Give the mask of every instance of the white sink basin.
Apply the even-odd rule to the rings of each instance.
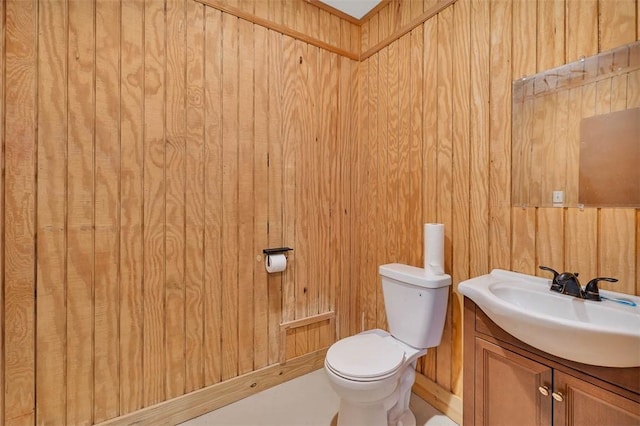
[[[495,269],[489,274],[461,282],[458,290],[473,301],[500,327],[523,342],[551,354],[570,360],[587,364],[609,367],[640,367],[640,297],[608,291],[600,290],[601,295],[611,298],[621,298],[633,302],[636,306],[625,305],[608,300],[590,301],[550,291],[551,280],[504,270]]]

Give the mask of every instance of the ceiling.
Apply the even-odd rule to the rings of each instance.
[[[357,19],[360,19],[365,16],[368,12],[374,8],[379,4],[381,0],[318,0]]]

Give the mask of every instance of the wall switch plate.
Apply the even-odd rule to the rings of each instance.
[[[564,191],[553,191],[553,192],[552,196],[553,204],[560,204],[564,202]]]

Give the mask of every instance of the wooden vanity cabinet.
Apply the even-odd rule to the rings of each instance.
[[[540,351],[511,336],[494,323],[469,299],[465,297],[464,338],[464,394],[463,425],[468,426],[532,425],[555,426],[583,425],[588,426],[605,426],[640,425],[640,368],[611,368],[591,366],[562,359]]]

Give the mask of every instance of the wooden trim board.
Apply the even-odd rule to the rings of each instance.
[[[457,424],[462,425],[462,414],[463,406],[462,399],[458,396],[451,393],[440,386],[422,374],[416,373],[416,379],[412,389],[415,394],[453,420]]]
[[[249,396],[323,367],[327,348],[289,360],[286,366],[273,365],[181,396],[105,422],[99,423],[98,426],[117,425],[140,425],[177,424],[199,416]]]
[[[432,7],[400,29],[391,34],[391,35],[361,54],[359,60],[363,61],[375,54],[379,51],[410,32],[414,29],[419,26],[432,17],[454,4],[458,0],[443,0]]]
[[[293,329],[319,322],[329,320],[331,324],[331,329],[335,331],[335,311],[330,311],[324,313],[286,322],[280,324],[280,352],[279,363],[283,366],[286,362],[286,354],[287,330]]]
[[[277,32],[295,39],[351,59],[358,60],[360,55],[341,49],[323,41],[294,30],[283,25],[278,24],[239,9],[228,5],[216,0],[193,0],[202,4],[216,9],[234,16]]]

